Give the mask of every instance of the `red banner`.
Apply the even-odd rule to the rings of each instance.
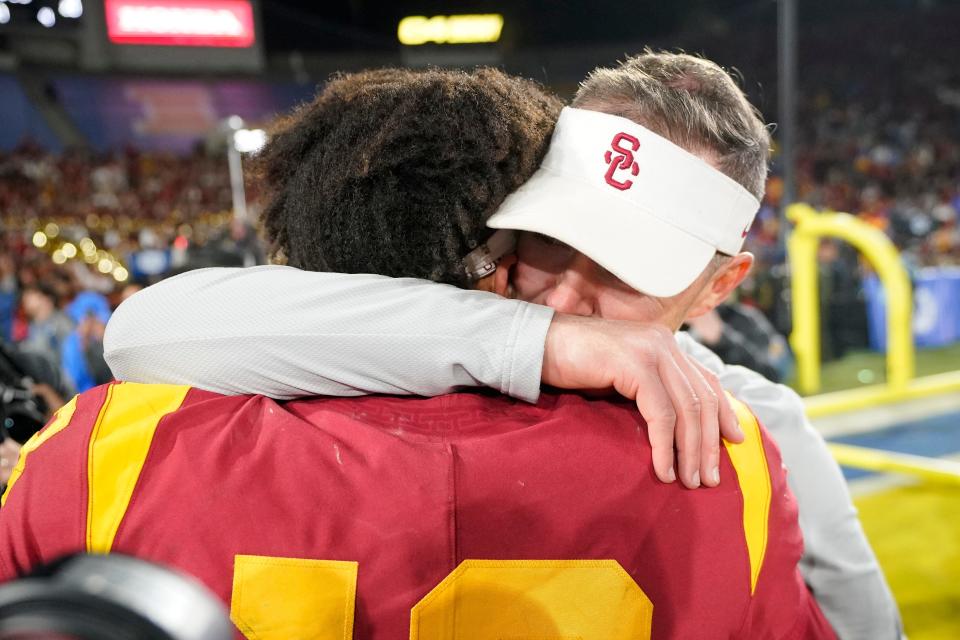
[[[249,47],[255,43],[255,32],[253,10],[249,0],[106,0],[105,5],[108,38],[112,43],[125,44],[176,46],[224,47]]]

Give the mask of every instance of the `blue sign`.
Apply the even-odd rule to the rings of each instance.
[[[916,274],[913,281],[914,308],[913,313],[913,333],[915,344],[919,347],[937,347],[960,341],[960,267],[921,268]],[[868,328],[871,348],[878,351],[886,351],[886,307],[883,290],[877,277],[872,275],[864,280],[868,319]]]
[[[129,258],[129,270],[134,279],[138,279],[145,276],[153,276],[165,274],[170,268],[171,264],[171,252],[168,250],[147,249],[131,254]]]

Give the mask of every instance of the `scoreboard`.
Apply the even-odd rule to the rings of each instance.
[[[91,2],[85,20],[85,37],[82,48],[82,67],[93,70],[114,70],[177,72],[256,72],[263,68],[263,52],[258,0],[105,0],[101,3]]]
[[[252,6],[249,0],[209,0],[204,2],[176,1],[159,2],[155,0],[105,0],[107,35],[110,42],[118,44],[170,46],[229,47],[245,48],[255,45],[256,37]]]

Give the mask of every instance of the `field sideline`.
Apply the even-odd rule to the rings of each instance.
[[[960,491],[953,485],[919,482],[907,476],[873,474],[844,468],[865,530],[883,568],[900,608],[909,640],[955,640],[960,637]],[[927,399],[817,419],[814,424],[829,440],[891,451],[960,460],[960,397],[945,395]]]

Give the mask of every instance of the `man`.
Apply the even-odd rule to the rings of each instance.
[[[691,320],[688,324],[688,331],[695,340],[715,353],[726,363],[740,365],[757,372],[773,382],[782,382],[793,368],[793,357],[785,337],[779,334],[768,318],[757,308],[736,302],[728,302],[709,313]]]
[[[25,314],[30,321],[27,338],[22,343],[23,349],[44,357],[57,367],[61,361],[61,348],[73,328],[73,323],[57,306],[58,294],[44,283],[24,288],[22,295],[22,303]]]
[[[82,392],[100,384],[105,384],[113,379],[103,357],[103,335],[111,313],[109,302],[103,295],[92,291],[83,291],[67,307],[67,313],[75,324],[75,328],[68,336],[61,348],[63,368],[78,392]]]
[[[248,638],[333,637],[406,637],[423,638],[580,637],[585,638],[834,637],[795,568],[802,549],[795,510],[776,451],[747,409],[736,402],[745,442],[724,448],[718,462],[729,482],[707,493],[655,480],[644,424],[630,403],[548,394],[535,406],[499,397],[460,393],[433,399],[365,398],[300,400],[281,405],[261,396],[222,396],[185,387],[120,383],[98,388],[71,402],[25,450],[0,513],[0,566],[8,576],[79,544],[91,551],[122,551],[164,562],[196,575],[231,606],[232,619]],[[384,159],[405,157],[391,171],[429,171],[421,185],[436,189],[436,201],[411,222],[401,217],[417,197],[404,188],[376,209],[330,209],[330,215],[363,230],[379,218],[389,260],[440,273],[455,273],[460,258],[408,240],[407,233],[428,225],[432,237],[478,245],[486,218],[500,202],[495,181],[527,178],[523,169],[501,161],[501,150],[529,145],[533,158],[541,154],[554,113],[536,108],[535,100],[549,100],[533,85],[495,72],[387,71],[337,78],[272,141],[263,162],[282,171],[287,143],[312,146],[310,162],[291,170],[325,182],[315,193],[320,201],[350,200],[359,186],[345,171],[315,171],[334,159],[348,170],[357,158],[340,154],[336,142],[354,140],[371,123],[419,111],[415,126],[390,128],[381,142],[405,141]],[[352,260],[348,241],[330,239],[322,218],[307,226],[290,217],[275,219],[279,250],[292,257],[304,246],[339,270]],[[468,150],[472,169],[490,177],[491,194],[458,209],[460,168],[443,160],[460,142],[445,134],[452,114],[458,131],[479,140],[499,138],[492,148]],[[708,268],[687,293],[698,301],[716,272]],[[540,126],[501,130],[498,123],[521,114]],[[487,284],[499,292],[507,282],[503,265]],[[374,183],[383,177],[372,160],[366,168]],[[277,180],[274,206],[291,180]]]
[[[561,362],[578,371],[616,369],[617,337],[580,348],[570,331],[569,316],[557,314],[544,342],[543,325],[528,321],[540,308],[434,285],[357,276],[296,272],[274,266],[240,272],[214,270],[187,274],[158,285],[121,307],[108,330],[108,358],[120,380],[185,382],[224,392],[260,392],[280,398],[317,393],[403,392],[436,395],[459,385],[489,386],[523,399],[535,399],[540,382],[529,362],[542,362],[545,383]],[[726,367],[713,354],[679,333],[680,346],[718,374],[727,388],[754,408],[782,445],[792,488],[798,496],[805,539],[804,576],[831,622],[843,637],[899,637],[899,614],[858,521],[844,481],[823,442],[804,416],[802,403],[795,393],[741,367]],[[766,136],[746,100],[718,66],[686,56],[646,53],[614,69],[600,69],[585,82],[574,106],[629,115],[650,125],[650,115],[683,146],[713,162],[726,161],[757,196],[764,186]],[[635,306],[616,304],[636,293],[598,266],[605,261],[602,250],[582,253],[548,238],[555,229],[543,227],[541,236],[522,234],[515,270],[521,297],[575,313],[637,318]],[[626,155],[605,139],[602,146],[612,154],[608,163],[601,148],[601,175],[622,184],[636,179]],[[603,237],[591,214],[585,229],[559,238],[578,248],[581,236]],[[184,343],[205,351],[202,367],[181,348]],[[249,312],[250,307],[273,310],[260,324]],[[653,273],[663,273],[673,256],[649,267]],[[725,101],[710,94],[718,85],[725,88]],[[683,139],[686,117],[698,119]],[[706,257],[736,268],[736,259]],[[739,154],[719,152],[728,143],[741,150]],[[491,340],[469,340],[480,331]],[[649,318],[649,307],[640,307],[641,318]]]

